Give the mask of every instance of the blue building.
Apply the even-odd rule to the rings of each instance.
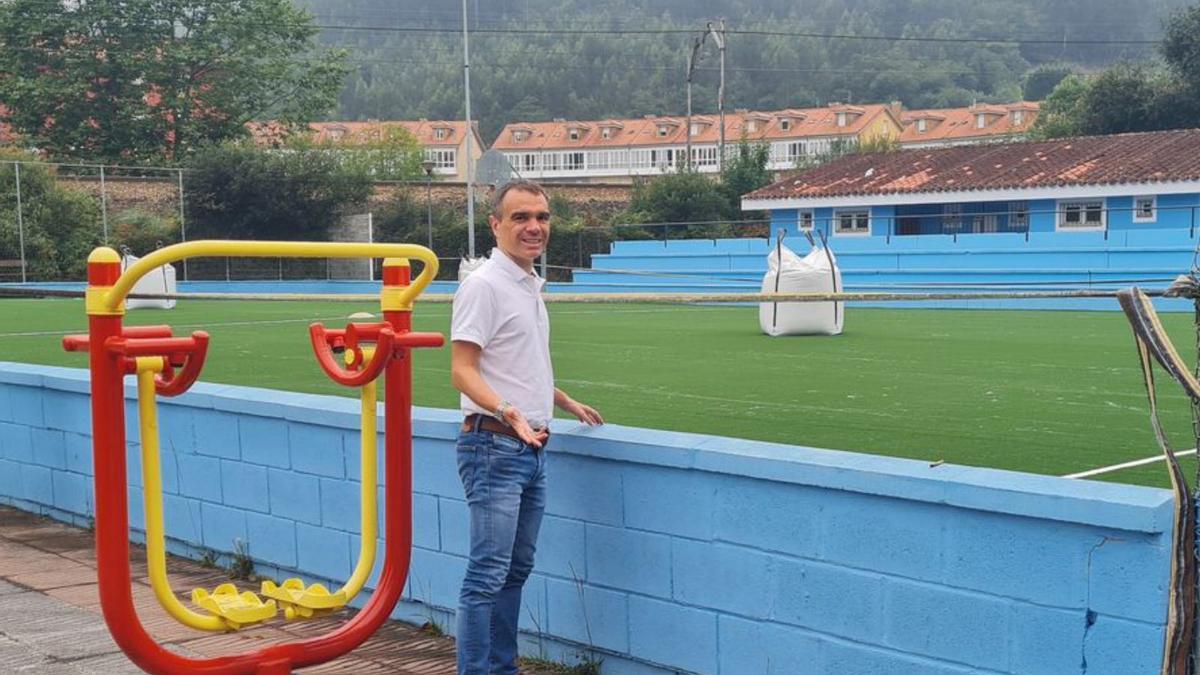
[[[1098,236],[1116,246],[1134,245],[1162,240],[1161,231],[1185,232],[1193,239],[1200,209],[1200,130],[1180,130],[979,146],[915,150],[850,156],[792,176],[743,197],[744,211],[769,210],[774,230],[819,229],[833,239],[871,238],[888,243],[894,238],[940,236],[1065,234],[1071,237],[1093,233],[1075,240],[1081,244]],[[1046,244],[1061,238],[1035,237]]]

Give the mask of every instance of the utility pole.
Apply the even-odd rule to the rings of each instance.
[[[468,222],[468,254],[470,258],[475,258],[475,235],[473,161],[472,154],[473,130],[470,101],[469,53],[467,0],[462,0],[463,26],[464,73],[465,93],[466,143],[467,218]]]
[[[691,165],[692,107],[692,84],[695,67],[698,60],[698,54],[706,39],[708,33],[702,33],[699,37],[695,38],[687,60],[687,70],[686,81],[687,103],[686,145],[684,167],[690,171]]]
[[[725,154],[725,118],[724,111],[725,89],[725,19],[721,18],[719,30],[715,30],[711,22],[706,25],[718,48],[720,64],[720,76],[718,92],[719,136],[718,159],[718,172],[723,173]]]

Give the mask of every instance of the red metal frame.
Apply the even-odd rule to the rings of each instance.
[[[129,545],[125,435],[124,375],[129,374],[133,355],[160,355],[182,371],[160,382],[159,392],[168,395],[181,393],[193,383],[204,361],[209,336],[199,332],[188,338],[173,338],[168,326],[123,328],[121,315],[89,314],[89,335],[66,337],[62,343],[68,351],[88,351],[91,376],[95,479],[95,529],[99,592],[104,618],[116,642],[135,664],[151,673],[180,674],[290,673],[292,669],[327,662],[357,648],[386,620],[400,598],[408,574],[412,539],[412,379],[411,348],[441,346],[445,339],[439,334],[411,333],[411,309],[390,309],[384,304],[384,328],[355,327],[360,338],[364,332],[384,344],[384,332],[394,334],[392,347],[381,350],[385,392],[385,521],[384,566],[376,587],[365,607],[342,626],[328,634],[296,642],[268,646],[249,653],[202,659],[186,658],[163,648],[146,632],[136,612],[132,596]],[[89,261],[89,287],[96,288],[112,286],[120,274],[120,264],[107,261]],[[406,286],[411,282],[407,266],[384,276],[384,286]],[[329,344],[322,340],[325,353]]]

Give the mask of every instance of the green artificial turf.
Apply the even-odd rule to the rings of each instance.
[[[1049,312],[849,309],[844,336],[771,338],[759,333],[756,308],[578,304],[550,306],[556,382],[571,395],[598,408],[609,422],[629,426],[676,430],[1058,475],[1157,454],[1129,328],[1118,312]],[[292,303],[185,301],[172,311],[142,310],[130,312],[127,324],[171,323],[178,334],[203,327],[214,337],[203,381],[345,395],[353,394],[329,382],[317,367],[308,344],[307,323],[315,318],[339,328],[353,311],[375,311],[375,303],[312,302]],[[73,300],[1,300],[0,305],[0,360],[84,367],[84,356],[61,352],[57,335],[85,327],[81,303]],[[449,386],[447,349],[421,351],[415,358],[415,399],[418,405],[457,408],[458,394]],[[1193,447],[1188,406],[1174,384],[1160,377],[1165,420],[1179,448]],[[449,305],[418,305],[414,330],[447,332],[449,327]],[[1195,349],[1191,314],[1174,314],[1163,317],[1181,352],[1190,358]],[[1165,486],[1165,469],[1159,464],[1114,473],[1107,480]]]

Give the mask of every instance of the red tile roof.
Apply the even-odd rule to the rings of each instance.
[[[744,196],[748,199],[816,198],[953,191],[1010,189],[1180,181],[1200,181],[1200,129],[1194,129],[1061,139],[1050,141],[913,149],[887,153],[851,155],[794,175]]]
[[[419,121],[367,121],[345,122],[340,121],[311,123],[309,127],[315,132],[314,140],[318,142],[328,141],[338,143],[368,142],[379,139],[383,130],[402,128],[410,132],[422,146],[457,146],[463,141],[467,127],[465,121],[437,121],[421,120]],[[442,130],[442,138],[437,137],[438,129]]]
[[[519,122],[506,125],[491,148],[511,152],[526,150],[561,150],[580,148],[680,145],[687,142],[686,116],[648,116],[643,118],[594,121]],[[832,104],[826,108],[794,109],[766,112],[734,111],[725,114],[726,143],[737,143],[743,136],[750,141],[764,141],[820,137],[856,136],[881,115],[893,114],[889,106],[878,104],[850,106]],[[693,143],[707,144],[716,143],[720,136],[719,116],[713,114],[693,115],[692,123],[701,125],[692,139]],[[838,112],[849,113],[845,126],[837,126]],[[525,140],[516,140],[516,131],[527,133]],[[666,125],[666,135],[659,135],[659,125]],[[578,129],[578,138],[571,139],[570,130]],[[604,128],[609,129],[609,138],[604,138]],[[752,130],[746,124],[753,121],[756,127]]]
[[[903,144],[964,142],[1017,135],[1026,134],[1035,122],[1040,106],[1037,102],[1020,102],[1012,104],[992,105],[979,105],[963,108],[917,110],[905,111],[902,116],[905,127],[898,141]],[[978,127],[977,114],[987,115],[983,129]],[[919,122],[926,119],[926,131],[920,131]],[[1015,113],[1020,113],[1019,124]]]
[[[310,123],[309,127],[313,132],[313,140],[317,142],[329,142],[349,145],[367,143],[380,140],[385,130],[401,128],[411,133],[423,147],[456,147],[463,141],[467,127],[465,121],[458,120],[444,121],[419,120],[415,121],[342,121]],[[277,144],[287,133],[286,129],[274,122],[252,122],[247,125],[256,141],[269,144]],[[437,138],[438,129],[442,130],[443,138]]]

